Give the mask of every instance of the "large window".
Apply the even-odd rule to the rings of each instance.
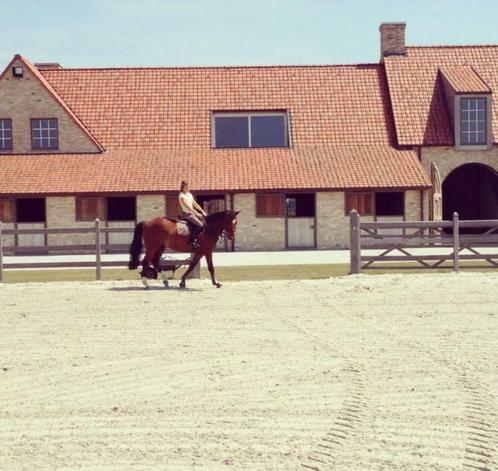
[[[57,119],[31,119],[32,145],[32,149],[35,150],[54,149],[58,149],[59,145],[58,134],[58,123]]]
[[[16,219],[18,223],[40,223],[45,222],[46,218],[45,198],[23,198],[16,200]]]
[[[460,145],[487,145],[487,98],[462,98],[460,100]]]
[[[375,195],[375,216],[404,216],[404,192],[377,192]]]
[[[108,197],[107,200],[107,221],[136,221],[136,197]]]
[[[256,194],[256,217],[284,217],[285,213],[285,200],[283,194]]]
[[[0,119],[0,150],[12,150],[13,146],[12,131],[12,121],[9,119]]]
[[[288,134],[287,115],[283,112],[257,112],[252,113],[215,113],[213,116],[213,134],[212,145],[216,148],[247,148],[288,147],[289,143]]]

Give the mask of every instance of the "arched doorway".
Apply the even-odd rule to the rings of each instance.
[[[498,219],[498,173],[493,169],[487,165],[476,163],[470,163],[458,167],[449,174],[444,181],[442,186],[443,202],[443,219],[447,220],[451,220],[454,212],[458,212],[459,216],[461,220],[473,220]]]

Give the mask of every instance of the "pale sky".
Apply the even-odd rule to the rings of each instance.
[[[384,21],[407,21],[407,45],[498,43],[498,0],[229,0],[0,0],[2,40],[0,44],[0,68],[4,67],[15,53],[21,53],[33,62],[58,62],[67,67],[118,66],[256,65],[263,64],[307,64],[377,62],[379,58],[379,24]]]

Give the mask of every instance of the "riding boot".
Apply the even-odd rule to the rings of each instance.
[[[198,226],[192,226],[190,229],[189,245],[194,249],[197,249],[199,245],[198,243],[197,236],[198,236],[200,232],[200,228],[196,227]]]

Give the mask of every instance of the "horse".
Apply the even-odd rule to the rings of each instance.
[[[139,266],[142,249],[142,243],[145,244],[145,253],[142,263],[142,281],[147,289],[148,286],[147,278],[156,278],[158,273],[163,272],[160,263],[161,257],[165,249],[170,249],[176,252],[194,252],[188,268],[181,278],[180,288],[186,288],[186,279],[203,256],[206,260],[212,283],[215,287],[220,288],[222,285],[216,281],[212,254],[221,235],[225,233],[229,241],[234,239],[237,222],[237,216],[240,211],[219,211],[206,216],[206,223],[204,229],[198,237],[198,246],[194,250],[188,243],[188,235],[178,235],[177,230],[177,220],[163,217],[158,217],[148,221],[141,221],[136,225],[129,252],[130,256],[129,269],[134,270]]]

